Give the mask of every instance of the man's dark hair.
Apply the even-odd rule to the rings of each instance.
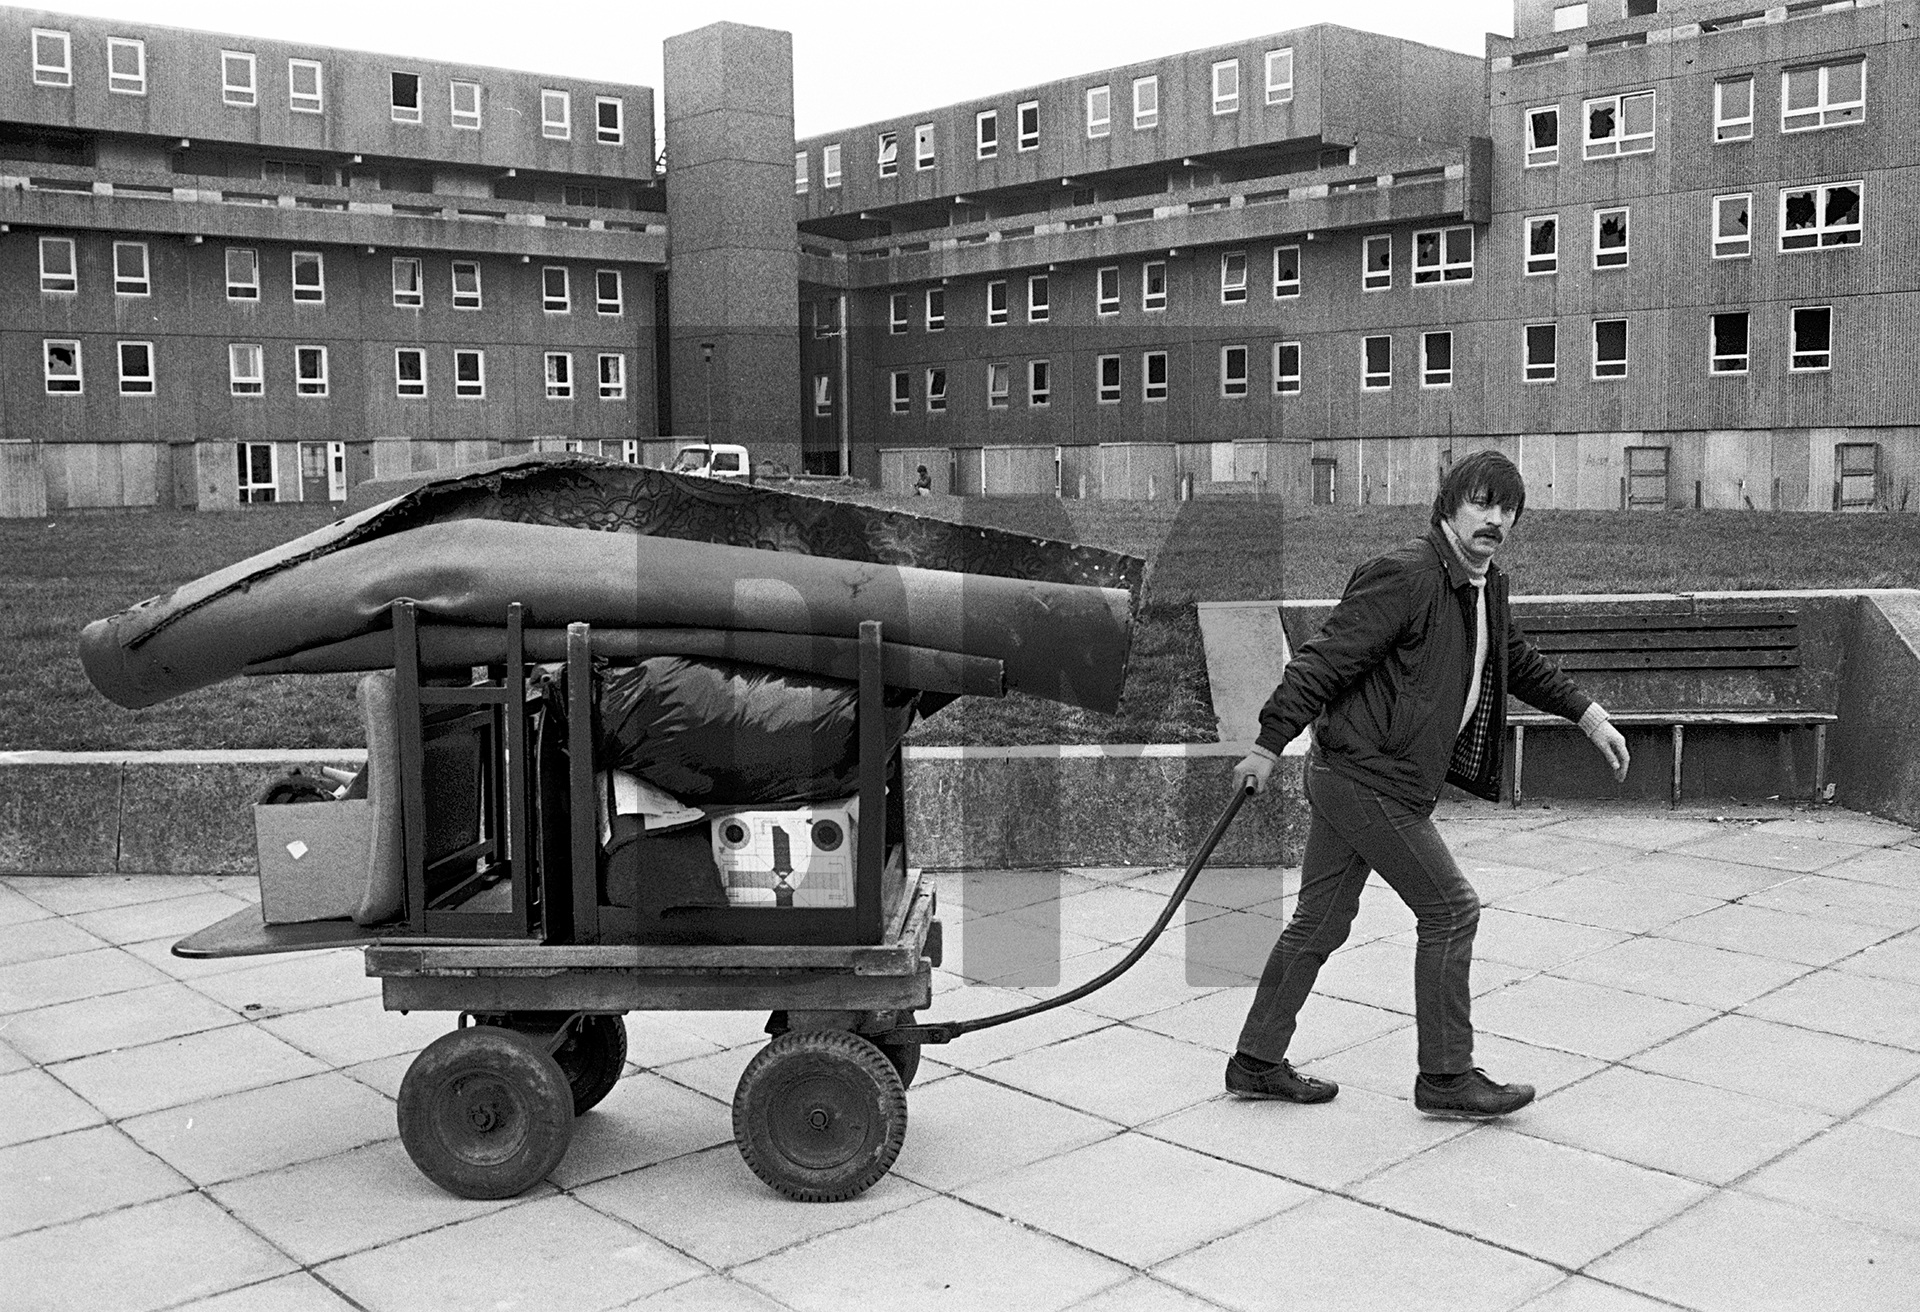
[[[1452,464],[1443,477],[1433,503],[1430,522],[1435,528],[1458,511],[1462,504],[1471,499],[1479,498],[1509,510],[1517,522],[1524,510],[1526,495],[1524,480],[1519,470],[1508,458],[1496,451],[1482,450],[1473,453]]]

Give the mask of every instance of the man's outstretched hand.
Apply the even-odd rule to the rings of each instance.
[[[1606,760],[1617,782],[1623,782],[1627,775],[1630,763],[1630,754],[1623,736],[1609,721],[1596,725],[1589,738]]]
[[[1277,760],[1267,752],[1256,749],[1251,751],[1234,766],[1233,777],[1236,788],[1245,788],[1251,782],[1252,790],[1256,795],[1265,791]]]

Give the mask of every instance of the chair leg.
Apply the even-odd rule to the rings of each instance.
[[[1672,726],[1672,766],[1670,806],[1677,807],[1681,796],[1682,765],[1684,737],[1684,726],[1676,724]]]

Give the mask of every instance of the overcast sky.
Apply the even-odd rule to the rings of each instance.
[[[1328,20],[1481,55],[1486,31],[1511,32],[1510,0],[1340,0],[1216,0],[975,2],[952,0],[777,2],[770,0],[695,0],[677,5],[635,0],[566,0],[555,4],[438,0],[322,0],[318,3],[264,4],[256,0],[71,0],[46,6],[64,12],[660,87],[662,39],[721,19],[790,30],[795,38],[796,136],[804,137],[1104,68]]]

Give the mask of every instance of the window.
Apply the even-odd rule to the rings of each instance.
[[[1628,18],[1652,16],[1657,15],[1659,8],[1659,0],[1626,0],[1626,14]]]
[[[1714,90],[1714,106],[1715,142],[1723,142],[1751,139],[1753,132],[1754,119],[1753,106],[1754,80],[1751,75],[1715,81]]]
[[[1551,323],[1526,325],[1523,336],[1523,375],[1526,382],[1554,382],[1557,375],[1557,326]]]
[[[1142,399],[1147,402],[1164,401],[1168,395],[1168,354],[1162,350],[1142,353]]]
[[[323,66],[317,61],[290,59],[288,64],[289,106],[294,112],[323,113]]]
[[[143,242],[116,242],[112,245],[116,296],[148,296],[151,292],[148,245]]]
[[[626,395],[625,368],[625,355],[616,353],[607,353],[598,355],[599,397],[604,400],[623,400]]]
[[[1629,94],[1596,98],[1585,102],[1586,131],[1584,149],[1585,158],[1593,159],[1653,151],[1655,147],[1655,94],[1651,90]]]
[[[424,351],[419,348],[397,348],[395,352],[395,391],[397,397],[423,397],[427,395]]]
[[[1378,290],[1390,288],[1392,280],[1392,248],[1390,235],[1366,237],[1363,248],[1363,290]]]
[[[260,395],[264,390],[264,372],[262,346],[255,344],[229,344],[230,394],[237,396]]]
[[[600,96],[595,99],[596,118],[596,139],[600,144],[619,145],[624,144],[624,102],[620,98]]]
[[[1007,408],[1010,394],[1011,366],[1006,363],[995,362],[988,365],[987,378],[988,408]]]
[[[253,53],[223,50],[221,54],[223,102],[228,105],[251,108],[257,104],[257,82],[256,57]]]
[[[1135,79],[1132,85],[1133,103],[1133,125],[1136,130],[1154,127],[1158,121],[1159,104],[1157,75]]]
[[[81,393],[81,344],[72,340],[53,340],[45,341],[44,368],[48,393],[57,396],[62,392]]]
[[[1628,369],[1628,321],[1624,319],[1595,320],[1593,327],[1593,377],[1597,379],[1626,377]]]
[[[895,335],[907,333],[909,325],[910,303],[909,293],[900,292],[890,295],[890,333]]]
[[[926,289],[924,303],[924,325],[927,332],[945,331],[944,289],[939,287]]]
[[[1165,261],[1149,261],[1142,264],[1142,311],[1155,311],[1165,309],[1167,304],[1167,289],[1166,266]]]
[[[570,287],[569,272],[564,266],[542,266],[542,285],[543,311],[550,313],[570,313]]]
[[[109,37],[108,44],[109,91],[115,93],[142,96],[146,95],[146,48],[143,40],[126,38]]]
[[[1009,320],[1007,283],[1003,280],[989,281],[987,288],[987,324],[992,325],[1005,325]]]
[[[1363,339],[1363,389],[1381,390],[1390,388],[1392,379],[1392,341],[1390,336],[1370,336]]]
[[[1414,285],[1426,285],[1457,281],[1470,281],[1473,276],[1474,248],[1472,226],[1460,226],[1415,233],[1413,279]]]
[[[1629,240],[1629,211],[1625,207],[1597,210],[1594,215],[1593,264],[1594,269],[1627,267],[1630,259]]]
[[[151,395],[155,390],[154,365],[152,343],[143,341],[123,341],[118,343],[119,387],[121,395]]]
[[[277,451],[274,443],[241,443],[236,445],[237,463],[237,499],[242,503],[273,503],[277,498]]]
[[[947,407],[947,372],[945,368],[928,368],[925,373],[926,407],[929,412],[944,412]]]
[[[1556,105],[1528,110],[1526,120],[1526,148],[1525,167],[1531,168],[1557,165],[1558,155],[1559,110]]]
[[[1222,253],[1220,271],[1220,298],[1222,304],[1244,303],[1247,299],[1248,270],[1246,253],[1242,250]]]
[[[618,269],[598,269],[595,274],[596,307],[599,314],[617,316],[623,313],[623,296],[622,275]]]
[[[1028,366],[1028,388],[1029,406],[1036,408],[1049,406],[1051,395],[1051,375],[1050,362],[1046,360],[1032,360]]]
[[[546,352],[544,358],[545,394],[548,399],[571,399],[573,395],[572,355],[565,352]]]
[[[813,414],[817,417],[829,416],[832,412],[832,391],[830,374],[815,374],[812,380]]]
[[[1021,102],[1017,107],[1018,140],[1017,149],[1022,152],[1038,149],[1040,134],[1038,101]]]
[[[1627,471],[1627,509],[1662,510],[1667,506],[1669,483],[1669,450],[1664,447],[1630,447],[1625,448]]]
[[[1782,109],[1781,128],[1783,132],[1811,130],[1860,122],[1864,115],[1864,59],[1857,58],[1846,61],[1785,70],[1782,75]]]
[[[37,85],[68,87],[72,85],[71,50],[71,35],[64,30],[32,29],[33,81]]]
[[[1290,102],[1293,98],[1294,87],[1293,48],[1283,48],[1267,52],[1265,58],[1266,104],[1271,105]]]
[[[454,351],[455,383],[455,396],[465,398],[485,398],[485,369],[484,350],[463,349]]]
[[[420,88],[420,78],[418,74],[394,71],[390,73],[390,106],[392,121],[406,123],[420,123],[422,119]]]
[[[1453,334],[1449,331],[1424,332],[1421,340],[1422,362],[1421,384],[1423,388],[1440,388],[1451,387],[1453,380]]]
[[[481,85],[475,82],[455,80],[450,83],[450,119],[452,127],[464,129],[475,130],[482,128],[481,97]]]
[[[1028,276],[1028,322],[1047,322],[1050,315],[1050,285],[1048,276],[1044,274]]]
[[[1239,64],[1237,60],[1215,62],[1212,66],[1212,111],[1215,116],[1237,113],[1239,106]]]
[[[936,161],[935,126],[931,123],[917,125],[914,130],[916,171],[922,171],[934,168]]]
[[[1713,201],[1713,233],[1712,254],[1714,259],[1743,258],[1750,254],[1751,241],[1750,226],[1750,193],[1716,196]]]
[[[1120,306],[1119,279],[1119,270],[1117,266],[1107,266],[1097,270],[1097,314],[1104,315],[1118,314]]]
[[[1878,443],[1840,443],[1835,446],[1836,469],[1838,484],[1836,488],[1836,510],[1871,509],[1879,503],[1880,447]]]
[[[1301,287],[1300,247],[1296,245],[1282,245],[1275,248],[1273,258],[1273,294],[1276,299],[1300,296]]]
[[[841,147],[839,142],[822,147],[822,169],[823,187],[830,189],[838,188],[841,184]]]
[[[1832,335],[1832,311],[1830,307],[1794,307],[1791,312],[1790,371],[1826,371],[1831,367]]]
[[[976,113],[976,157],[983,160],[996,157],[998,148],[997,111],[987,110]]]
[[[1221,348],[1220,365],[1220,392],[1223,397],[1242,397],[1248,395],[1248,351],[1244,345],[1229,345]]]
[[[1118,403],[1121,398],[1121,358],[1117,355],[1103,355],[1097,358],[1097,399],[1099,403]]]
[[[898,176],[898,134],[894,130],[878,133],[876,151],[879,177],[885,178]]]
[[[1555,32],[1574,30],[1587,26],[1588,21],[1588,3],[1576,3],[1555,7],[1552,12],[1552,27]]]
[[[1551,274],[1557,272],[1557,218],[1553,216],[1537,216],[1526,219],[1525,274],[1530,275]]]
[[[420,259],[401,256],[392,260],[392,291],[393,303],[396,307],[417,308],[423,306],[423,287]]]
[[[1710,372],[1746,374],[1749,366],[1749,313],[1745,311],[1716,313],[1710,315]]]
[[[483,308],[480,264],[475,261],[454,260],[451,265],[452,308],[477,310]]]
[[[894,414],[909,413],[911,406],[910,372],[906,371],[896,371],[891,374],[891,409]]]
[[[296,375],[296,395],[325,397],[328,393],[328,371],[327,348],[320,346],[296,346],[295,351]]]
[[[294,184],[323,185],[323,171],[320,163],[267,158],[260,162],[261,180]]]
[[[1086,134],[1089,139],[1103,138],[1109,136],[1111,125],[1111,89],[1108,84],[1086,90]]]
[[[1301,391],[1301,347],[1300,342],[1275,342],[1273,349],[1273,389],[1276,394],[1285,395],[1296,394]]]
[[[543,89],[541,95],[543,137],[567,141],[571,135],[571,94],[565,90]]]
[[[249,248],[227,248],[225,252],[226,292],[228,300],[250,300],[257,301],[260,297],[260,278],[257,252]]]
[[[297,302],[324,302],[324,272],[323,259],[321,253],[294,251],[291,256],[292,280],[292,299]]]
[[[77,266],[74,240],[67,238],[41,237],[39,241],[40,285],[42,292],[77,293]]]
[[[796,195],[805,194],[809,191],[808,168],[808,151],[797,151],[795,155],[794,189]]]
[[[1781,252],[1861,244],[1862,224],[1860,183],[1856,181],[1781,191],[1781,224],[1779,245]]]

